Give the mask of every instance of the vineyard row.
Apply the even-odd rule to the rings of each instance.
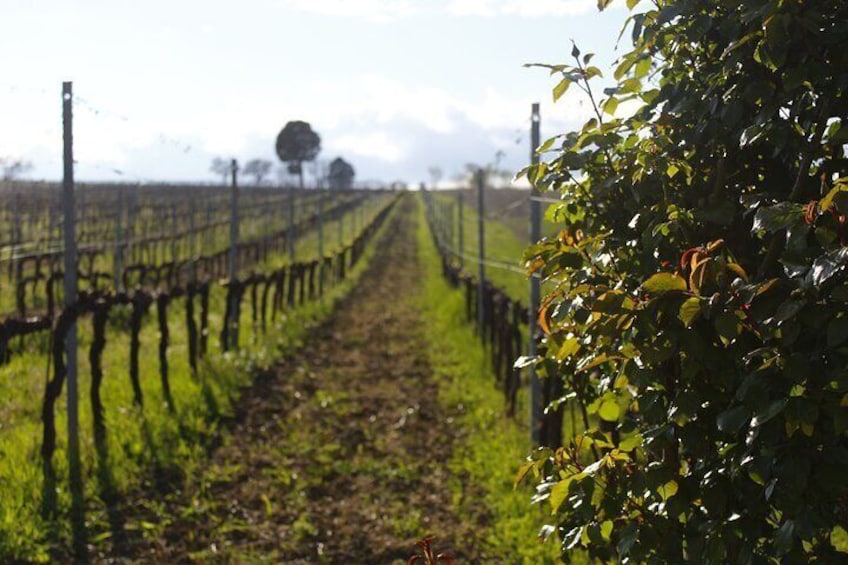
[[[102,247],[78,250],[78,279],[88,284],[88,291],[97,292],[103,289],[103,284],[112,282],[115,289],[145,286],[170,288],[199,278],[226,277],[229,248],[225,247],[210,254],[196,255],[193,249],[175,250],[177,243],[173,241],[170,259],[160,245],[164,240],[158,237],[122,244],[112,251]],[[7,261],[7,275],[15,290],[15,306],[17,319],[8,319],[0,325],[0,353],[4,352],[4,338],[10,337],[5,325],[18,327],[29,316],[46,305],[46,312],[40,312],[36,318],[51,317],[61,300],[62,262],[63,252],[57,252],[26,255]],[[302,219],[291,228],[284,228],[239,242],[236,248],[236,259],[240,270],[265,261],[271,252],[284,250],[292,238],[297,239],[305,233],[316,228],[320,220],[317,212]],[[121,269],[116,281],[115,273],[97,269],[96,261],[110,251],[134,261]],[[324,212],[325,218],[338,218],[362,205],[368,195],[352,199],[346,199]],[[32,319],[30,325],[35,328],[40,327],[37,319]]]
[[[52,462],[56,444],[55,407],[66,378],[65,341],[71,328],[84,316],[91,315],[94,338],[90,346],[91,389],[90,393],[95,444],[104,441],[106,431],[99,389],[103,378],[101,359],[106,340],[106,322],[110,309],[120,305],[130,306],[128,325],[130,336],[129,376],[135,404],[141,408],[144,402],[139,381],[140,333],[143,316],[155,305],[159,330],[158,358],[161,389],[169,408],[173,410],[169,379],[168,350],[170,336],[168,325],[168,306],[181,297],[185,302],[186,323],[189,363],[192,371],[196,371],[198,358],[206,354],[210,332],[209,321],[209,294],[213,279],[185,283],[178,283],[166,289],[152,290],[139,287],[132,292],[88,291],[81,293],[77,302],[61,311],[53,323],[42,329],[51,329],[50,354],[53,374],[46,387],[42,410],[43,434],[41,451],[46,478],[55,478]],[[324,295],[326,290],[345,279],[347,271],[358,263],[366,246],[391,210],[397,198],[393,198],[356,237],[353,242],[332,255],[311,261],[297,262],[266,273],[252,272],[244,277],[221,282],[227,293],[226,307],[220,332],[221,348],[225,351],[237,348],[239,324],[244,297],[249,296],[252,320],[257,331],[265,331],[269,313],[272,322],[285,307],[292,308]],[[199,316],[195,315],[195,306],[199,306]]]
[[[516,362],[524,350],[525,338],[530,313],[527,307],[488,280],[483,280],[479,285],[479,279],[460,268],[457,253],[448,243],[449,235],[444,223],[437,221],[433,196],[427,191],[423,191],[428,225],[441,260],[443,275],[451,286],[464,289],[467,322],[475,324],[475,329],[487,347],[494,372],[498,380],[497,384],[504,394],[507,412],[511,416],[515,416],[518,391],[522,385],[521,368]],[[538,422],[540,443],[544,445],[560,445],[562,438],[563,411],[561,407],[546,411]],[[561,396],[559,380],[545,379],[541,384],[541,400],[544,406],[549,406],[553,400]]]

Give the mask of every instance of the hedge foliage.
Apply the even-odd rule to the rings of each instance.
[[[563,401],[578,404],[586,428],[558,448],[540,449],[520,471],[520,477],[537,479],[537,500],[549,505],[566,562],[572,548],[585,547],[592,557],[630,563],[848,563],[848,555],[840,553],[848,528],[848,366],[848,161],[845,157],[848,129],[848,4],[843,0],[626,0],[630,13],[623,33],[632,40],[632,49],[621,57],[614,73],[615,87],[597,90],[602,72],[575,45],[570,64],[548,66],[562,80],[553,91],[556,99],[570,88],[582,88],[596,115],[579,130],[555,137],[542,145],[543,162],[524,171],[538,189],[559,192],[563,201],[548,212],[564,226],[560,234],[528,249],[528,266],[554,284],[539,313],[546,357],[538,363],[544,377],[563,380]]]

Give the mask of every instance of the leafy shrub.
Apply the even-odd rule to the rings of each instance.
[[[843,1],[654,0],[643,9],[637,0],[627,0],[633,49],[621,57],[614,74],[616,85],[599,97],[591,86],[601,72],[574,46],[573,64],[549,66],[563,77],[553,92],[557,98],[572,86],[585,90],[597,114],[579,130],[550,139],[540,148],[549,158],[524,172],[537,188],[560,192],[562,201],[551,213],[565,226],[559,235],[528,249],[528,263],[555,284],[539,311],[546,355],[539,370],[564,382],[565,397],[579,402],[587,428],[559,449],[540,449],[520,473],[538,478],[538,496],[552,507],[565,561],[571,548],[585,546],[594,557],[632,563],[705,563],[842,562],[838,548],[848,529],[848,310],[848,163],[843,152],[848,141],[848,5]]]

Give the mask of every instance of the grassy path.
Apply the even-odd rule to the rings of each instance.
[[[371,563],[403,562],[412,554],[416,540],[431,532],[462,561],[475,561],[473,534],[451,510],[451,488],[447,463],[452,453],[454,416],[441,408],[421,330],[419,315],[412,302],[420,289],[415,230],[399,223],[411,220],[412,199],[408,197],[373,262],[352,294],[338,306],[334,319],[316,329],[304,348],[258,377],[239,403],[237,420],[202,476],[190,481],[186,488],[165,502],[159,513],[138,521],[144,524],[148,535],[113,547],[113,555],[139,561],[174,562],[196,560],[204,562]]]
[[[464,321],[464,296],[445,283],[418,201],[411,194],[403,199],[366,271],[348,297],[339,302],[331,319],[311,331],[304,346],[253,379],[237,404],[236,417],[226,425],[221,445],[213,452],[205,469],[173,491],[142,493],[119,508],[126,529],[96,546],[96,563],[325,563],[358,564],[405,563],[422,537],[434,534],[438,551],[446,550],[460,563],[546,564],[555,562],[556,545],[538,543],[535,535],[545,518],[544,508],[528,508],[529,490],[513,490],[514,473],[528,449],[525,426],[503,417],[503,402],[478,341]]]

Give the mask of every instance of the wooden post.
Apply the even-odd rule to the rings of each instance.
[[[448,241],[451,248],[452,248],[456,245],[455,236],[455,228],[456,224],[455,220],[456,214],[455,202],[447,201],[447,207],[446,205],[447,212],[446,221]]]
[[[133,191],[127,204],[127,223],[125,233],[125,240],[127,243],[127,262],[133,262],[133,243],[136,235],[135,222],[138,204],[139,194],[141,187],[141,183],[137,183]]]
[[[172,262],[176,263],[178,260],[178,241],[179,225],[177,217],[177,207],[173,206],[171,209],[171,246],[170,253]]]
[[[215,251],[213,245],[216,230],[213,226],[212,209],[212,201],[214,197],[214,192],[210,191],[205,200],[205,223],[203,247],[203,255],[211,254]]]
[[[531,440],[534,445],[539,445],[541,441],[541,431],[544,409],[540,382],[534,365],[530,364],[530,416]],[[529,330],[528,357],[535,357],[537,353],[538,326],[537,319],[540,302],[540,280],[538,274],[533,274],[530,279],[528,324]],[[531,245],[537,243],[541,236],[541,216],[540,203],[537,198],[539,194],[535,188],[531,191],[530,212],[529,241]],[[536,150],[540,144],[540,118],[539,103],[533,103],[531,109],[530,162],[536,165],[539,161],[539,156]]]
[[[338,222],[338,249],[342,249],[344,245],[344,211],[341,207],[341,198],[337,198],[333,200],[336,205]]]
[[[294,188],[292,185],[289,189],[288,202],[288,215],[287,238],[290,263],[294,263],[295,257],[295,224],[294,203],[295,199],[294,194]]]
[[[458,210],[458,239],[457,243],[458,249],[458,256],[460,269],[464,269],[464,216],[463,212],[464,204],[463,191],[461,188],[457,190]]]
[[[238,196],[238,187],[237,180],[238,166],[237,162],[234,158],[231,162],[230,219],[230,240],[228,273],[230,284],[234,284],[237,278],[238,270],[237,260],[238,260],[237,252],[239,233]],[[230,310],[232,317],[230,321],[230,346],[233,348],[238,348],[239,319],[240,318],[239,305],[236,297],[237,293],[229,293],[233,300]]]
[[[323,243],[323,207],[324,193],[319,187],[318,192],[317,212],[318,226],[318,255],[319,259],[323,259],[324,254]]]
[[[189,209],[189,259],[191,267],[191,281],[195,282],[197,278],[197,267],[196,232],[196,222],[195,218],[196,212],[196,197],[190,198]]]
[[[123,229],[122,222],[125,204],[124,191],[123,185],[118,186],[117,203],[117,209],[115,215],[115,234],[114,257],[114,288],[117,293],[123,290],[122,277],[123,241]]]
[[[485,232],[484,194],[485,174],[483,169],[478,169],[475,176],[476,180],[478,212],[478,259],[479,263],[478,278],[478,328],[480,333],[481,341],[485,344],[485,333],[484,329],[485,313],[484,286],[485,288],[485,269],[484,265],[485,257]]]
[[[17,188],[13,188],[13,206],[14,222],[12,239],[14,252],[15,255],[22,254],[18,247],[21,243],[23,238],[22,229],[21,206],[21,195]]]
[[[354,239],[357,232],[357,228],[358,224],[357,220],[358,216],[358,209],[361,204],[361,196],[358,196],[351,210],[351,216],[352,232],[351,239]]]

